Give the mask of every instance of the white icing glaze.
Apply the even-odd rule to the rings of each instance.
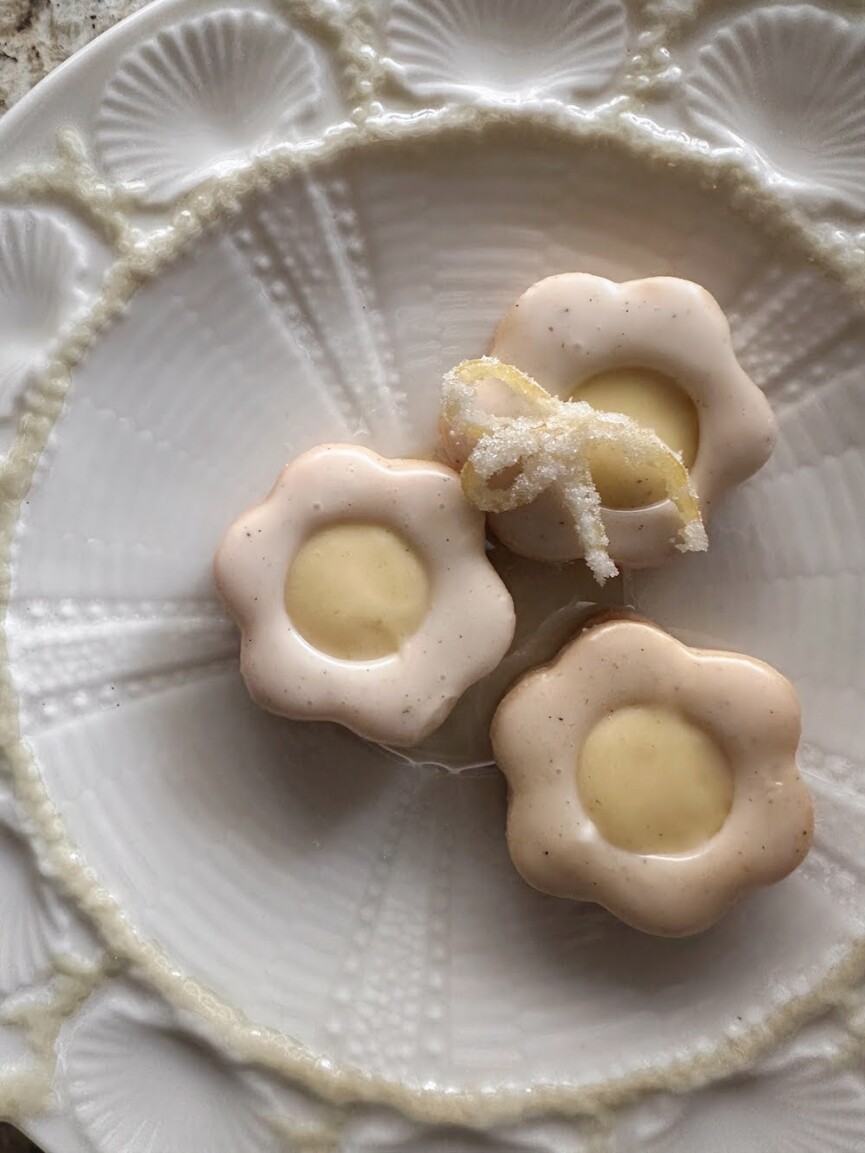
[[[482,517],[465,502],[457,475],[443,466],[421,461],[391,461],[353,445],[325,445],[307,452],[286,467],[266,500],[235,521],[218,550],[215,562],[217,585],[242,630],[241,669],[252,698],[269,710],[294,719],[338,721],[371,740],[396,745],[413,745],[442,723],[464,690],[496,666],[510,645],[514,629],[514,606],[504,585],[486,558]],[[344,522],[382,525],[406,541],[425,566],[429,582],[429,607],[421,623],[393,655],[370,661],[337,659],[312,647],[292,624],[285,607],[285,578],[302,543],[320,530]]]
[[[619,284],[585,273],[553,275],[529,288],[505,316],[491,342],[489,354],[524,371],[555,396],[565,399],[593,376],[618,368],[648,368],[671,377],[693,401],[699,417],[699,444],[691,475],[705,519],[713,503],[726,491],[762,467],[774,446],[775,424],[768,401],[735,361],[727,319],[713,298],[698,285],[671,277],[656,277]],[[490,525],[498,537],[517,553],[545,560],[571,560],[583,551],[572,522],[554,486],[529,506],[491,516]],[[679,523],[673,505],[666,500],[643,508],[603,510],[612,560],[631,568],[661,564],[674,550]]]
[[[504,699],[494,717],[491,736],[496,758],[509,782],[508,843],[516,867],[531,885],[553,895],[597,902],[634,927],[660,935],[679,936],[701,931],[718,919],[740,893],[781,880],[802,862],[810,846],[813,830],[812,801],[795,765],[800,732],[800,706],[793,686],[770,666],[743,655],[691,649],[648,622],[624,620],[605,621],[581,633],[550,665],[527,675]],[[680,713],[705,729],[726,754],[734,780],[733,806],[717,834],[688,852],[667,855],[635,853],[608,843],[583,807],[577,783],[577,761],[585,740],[602,718],[633,705],[660,706]]]

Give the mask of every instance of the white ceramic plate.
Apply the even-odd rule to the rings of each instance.
[[[608,1153],[856,1153],[865,1130],[859,985],[865,933],[865,617],[863,611],[865,455],[865,27],[846,5],[623,4],[623,0],[158,0],[56,72],[0,124],[0,385],[7,457],[2,484],[6,654],[2,721],[9,773],[0,780],[0,1108],[56,1153],[267,1153],[278,1150],[569,1150]],[[740,360],[774,402],[782,435],[772,462],[715,516],[711,551],[633,580],[622,595],[681,636],[766,657],[797,682],[806,710],[802,764],[818,800],[818,845],[798,875],[749,900],[713,931],[683,943],[642,938],[598,911],[541,897],[517,879],[503,846],[503,787],[494,769],[458,775],[397,761],[334,728],[281,723],[252,707],[238,678],[235,635],[213,596],[210,559],[223,528],[268,487],[284,459],[321,440],[358,439],[390,454],[429,450],[442,370],[480,351],[502,310],[534,279],[578,268],[617,278],[669,272],[704,282],[729,313]]]

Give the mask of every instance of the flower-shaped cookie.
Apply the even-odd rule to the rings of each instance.
[[[554,895],[601,904],[626,923],[650,933],[678,937],[703,930],[717,920],[741,892],[780,880],[800,864],[810,847],[813,822],[811,798],[795,767],[801,715],[795,690],[785,678],[764,663],[737,654],[689,648],[648,622],[612,618],[589,628],[564,649],[552,664],[526,675],[503,700],[493,720],[491,737],[495,756],[509,783],[508,842],[513,862],[528,884]]]
[[[584,400],[596,408],[628,415],[653,431],[683,457],[705,518],[718,496],[763,466],[776,439],[774,419],[766,398],[739,365],[733,352],[728,322],[714,298],[699,285],[670,277],[656,277],[619,284],[596,276],[578,273],[552,276],[530,287],[508,312],[494,334],[489,355],[528,374],[549,393],[561,399]],[[667,559],[675,547],[680,520],[656,477],[632,474],[623,458],[605,447],[589,463],[601,500],[611,559],[632,568],[654,565]],[[529,505],[490,516],[491,529],[512,551],[542,560],[561,561],[581,557],[584,548],[556,483]],[[445,429],[444,442],[457,468],[465,459],[454,459]]]
[[[467,687],[494,668],[508,649],[515,628],[512,599],[485,555],[483,517],[465,503],[458,477],[448,468],[422,461],[389,460],[353,445],[326,445],[307,452],[286,467],[268,497],[235,522],[219,547],[214,565],[218,589],[242,631],[241,670],[251,696],[266,709],[290,718],[335,721],[372,740],[400,746],[412,745],[440,724]]]

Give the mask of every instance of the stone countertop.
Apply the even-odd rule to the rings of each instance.
[[[39,1149],[10,1125],[0,1122],[0,1153],[40,1153]]]
[[[149,0],[0,0],[0,112],[5,111],[61,62],[125,16],[143,7]]]

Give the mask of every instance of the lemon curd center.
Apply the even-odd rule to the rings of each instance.
[[[394,654],[420,627],[430,605],[430,584],[427,570],[416,552],[396,531],[375,523],[339,523],[317,530],[299,549],[289,569],[285,584],[285,607],[292,624],[309,644],[332,657],[354,661],[375,660]]]
[[[653,431],[673,450],[681,453],[685,466],[690,469],[696,458],[699,440],[699,422],[696,407],[690,397],[672,378],[654,370],[636,367],[616,369],[598,374],[577,387],[569,399],[586,402],[599,411],[624,414]],[[622,453],[612,446],[599,445],[592,448],[589,455],[589,465],[603,505],[608,508],[625,509],[644,507],[666,498],[666,490],[660,475],[642,470],[638,472],[625,461]]]
[[[724,751],[706,731],[679,712],[663,706],[637,705],[620,708],[599,721],[590,732],[580,752],[577,774],[579,801],[606,841],[618,847],[639,854],[682,853],[699,847],[718,832],[731,810],[734,788],[732,771]]]

